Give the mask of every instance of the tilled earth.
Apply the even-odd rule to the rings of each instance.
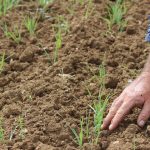
[[[99,91],[98,83],[94,80],[92,80],[93,74],[98,74],[99,66],[104,60],[107,73],[107,77],[105,85],[106,89],[105,94],[110,93],[114,95],[109,102],[109,108],[114,98],[118,96],[131,79],[132,80],[139,74],[143,67],[150,50],[148,43],[145,43],[144,38],[148,23],[147,18],[150,13],[150,4],[149,0],[139,1],[141,0],[128,0],[126,3],[128,11],[124,17],[128,22],[126,29],[122,32],[118,32],[118,28],[114,26],[112,34],[108,32],[107,25],[103,18],[107,15],[107,5],[111,1],[94,0],[94,8],[88,19],[83,19],[87,4],[82,6],[78,5],[73,6],[71,0],[55,0],[54,3],[50,4],[44,18],[39,20],[35,37],[30,37],[25,28],[21,26],[22,43],[16,44],[11,40],[5,37],[2,29],[0,29],[0,52],[2,55],[5,50],[6,56],[6,61],[3,72],[0,75],[0,114],[3,118],[3,127],[5,131],[5,140],[0,143],[0,150],[74,150],[79,149],[78,145],[73,141],[73,135],[70,128],[79,128],[80,118],[86,115],[86,111],[93,102],[87,91],[86,86],[90,89],[91,93],[96,97]],[[150,122],[142,129],[136,125],[137,117],[140,110],[135,109],[120,125],[115,131],[111,133],[105,129],[101,134],[98,145],[94,146],[84,141],[83,149],[88,150],[133,150],[135,146],[135,150],[150,150]],[[35,15],[37,8],[37,1],[22,0],[19,5],[0,19],[0,23],[6,22],[11,29],[15,24],[22,25],[21,22],[27,14]],[[68,20],[70,28],[69,32],[63,34],[63,45],[59,52],[58,62],[52,64],[53,52],[55,45],[55,37],[53,27],[57,22],[55,16],[62,15]],[[19,132],[18,121],[19,116],[23,116],[23,138]],[[72,16],[67,8],[75,9]]]

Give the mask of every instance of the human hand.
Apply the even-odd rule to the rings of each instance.
[[[110,130],[114,130],[124,118],[127,114],[129,114],[131,109],[135,107],[143,107],[141,112],[138,118],[137,122],[140,127],[143,127],[150,116],[150,73],[146,72],[143,72],[140,76],[124,89],[124,90],[119,97],[115,99],[110,109],[108,114],[104,120],[102,127],[102,129],[110,128],[108,129]]]

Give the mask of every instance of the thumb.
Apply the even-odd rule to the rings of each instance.
[[[144,104],[144,105],[140,114],[138,118],[137,122],[140,127],[143,127],[149,118],[150,116],[150,101],[147,100]]]

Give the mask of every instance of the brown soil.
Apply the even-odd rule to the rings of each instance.
[[[85,116],[88,105],[93,103],[93,99],[89,96],[85,87],[88,86],[91,92],[96,96],[98,92],[98,85],[94,80],[90,80],[95,72],[96,75],[100,66],[105,56],[106,62],[107,77],[106,84],[106,93],[112,93],[115,95],[110,102],[109,107],[113,100],[123,89],[127,84],[129,79],[134,79],[142,69],[149,52],[149,44],[144,42],[144,38],[147,26],[147,17],[150,12],[150,5],[149,0],[139,1],[141,0],[131,0],[127,2],[128,10],[125,17],[128,21],[125,32],[118,32],[116,27],[113,28],[114,34],[107,33],[107,26],[103,19],[106,14],[106,8],[108,1],[94,0],[94,10],[88,19],[83,19],[83,15],[87,5],[81,6],[75,6],[75,11],[72,17],[66,7],[72,7],[71,0],[55,0],[53,4],[49,5],[48,10],[43,20],[39,20],[36,36],[29,38],[29,35],[25,28],[21,28],[22,42],[17,45],[11,40],[5,37],[2,30],[0,30],[0,53],[6,52],[6,63],[3,71],[0,75],[0,114],[3,118],[5,133],[5,141],[0,143],[0,150],[74,150],[79,149],[78,145],[73,141],[73,136],[70,128],[79,128],[80,117]],[[132,150],[135,143],[136,150],[150,150],[150,122],[142,129],[137,126],[136,122],[139,110],[134,110],[134,112],[127,117],[114,132],[103,131],[99,140],[99,144],[95,146],[85,142],[83,149],[88,150],[104,149],[111,150]],[[55,16],[62,15],[69,20],[70,27],[70,31],[63,35],[63,46],[59,52],[59,58],[57,63],[52,64],[45,54],[45,49],[50,55],[52,59],[55,40],[53,26],[56,22]],[[1,23],[6,22],[11,28],[15,24],[20,24],[26,14],[35,14],[38,4],[34,1],[23,0],[19,5],[5,16],[1,17]],[[19,134],[19,127],[15,129],[19,115],[23,115],[24,121],[24,138],[22,139]],[[12,130],[14,133],[9,141]]]

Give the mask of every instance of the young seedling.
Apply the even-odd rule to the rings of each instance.
[[[67,5],[66,9],[68,12],[70,16],[74,16],[75,12],[75,8],[77,3],[78,2],[74,0],[70,0],[69,2],[68,0],[68,7]]]
[[[104,65],[105,64],[103,64],[99,66],[99,77],[98,75],[99,81],[100,91],[103,91],[105,89],[105,85],[106,71]]]
[[[110,98],[110,95],[106,95],[105,97],[105,85],[106,71],[104,65],[104,63],[101,63],[103,64],[99,66],[99,72],[97,76],[94,72],[93,72],[89,66],[87,66],[92,74],[93,74],[92,79],[91,77],[90,82],[94,80],[94,81],[98,82],[99,89],[98,100],[94,102],[94,104],[93,105],[89,105],[89,106],[94,113],[93,122],[94,122],[93,126],[94,124],[94,130],[91,134],[92,138],[91,140],[93,144],[97,144],[98,142],[98,140],[100,136],[101,131],[101,127],[103,120],[104,115],[108,102]],[[89,96],[94,100],[96,98],[97,100],[97,97],[93,95],[92,94],[88,87],[86,86],[87,91]]]
[[[31,37],[32,36],[35,34],[35,31],[37,27],[37,20],[34,18],[32,18],[28,16],[27,18],[26,16],[24,23],[27,30],[29,31]]]
[[[94,112],[94,133],[95,133],[94,137],[95,141],[94,139],[95,142],[93,143],[97,144],[98,143],[98,139],[100,135],[101,127],[103,121],[104,113],[106,109],[108,101],[110,97],[109,96],[105,97],[107,98],[103,100],[101,96],[102,95],[99,95],[98,100],[98,102],[94,102],[93,108],[91,105],[90,107]]]
[[[14,135],[16,131],[18,126],[15,126],[13,130],[12,128],[9,138],[10,142],[12,140]]]
[[[53,2],[55,0],[38,0],[40,6],[44,8],[46,8],[48,4]]]
[[[81,149],[83,145],[83,140],[84,136],[83,125],[84,123],[83,116],[80,121],[80,129],[79,136],[76,130],[71,128],[72,131],[75,137],[75,140],[77,144],[78,144]]]
[[[12,9],[12,7],[18,4],[19,0],[0,0],[0,17],[2,15],[6,15],[6,14],[8,10]]]
[[[93,2],[93,0],[88,0],[87,8],[86,9],[84,17],[86,19],[90,16],[93,11],[94,7]]]
[[[83,138],[89,139],[88,140],[89,142],[95,145],[96,144],[98,144],[98,142],[101,132],[101,127],[103,120],[104,115],[108,102],[110,98],[110,95],[103,96],[105,95],[105,83],[106,73],[104,65],[104,62],[99,68],[99,74],[97,75],[91,70],[89,66],[88,67],[92,73],[93,75],[92,79],[89,80],[91,81],[93,80],[98,82],[99,89],[98,100],[94,102],[94,104],[88,106],[92,109],[89,109],[94,112],[93,117],[93,122],[90,118],[90,114],[92,113],[88,112],[88,114],[86,111],[86,117],[84,120],[83,116],[82,119],[80,121],[80,131],[78,135],[76,131],[77,130],[71,129],[75,136],[76,140],[76,141],[80,147],[81,148],[82,148],[83,142]],[[87,91],[89,96],[94,100],[96,98],[97,100],[97,97],[93,95],[92,94],[88,87],[86,86]],[[91,120],[93,123],[93,131],[92,128],[90,125]],[[85,122],[83,121],[85,120]]]
[[[45,48],[44,51],[45,55],[48,59],[48,63],[51,64],[51,59],[50,55]]]
[[[57,23],[54,27],[59,30],[60,28],[62,32],[66,34],[67,33],[69,32],[69,28],[70,28],[68,20],[65,19],[64,16],[60,15],[59,16],[58,15],[56,19]]]
[[[120,31],[122,31],[126,25],[127,23],[124,19],[123,21],[123,16],[124,16],[127,10],[125,6],[124,0],[117,0],[114,4],[110,4],[108,7],[108,17],[104,19],[107,23],[108,25],[109,30],[111,30],[112,26],[116,24],[117,25],[118,25]]]
[[[62,36],[61,29],[58,29],[58,30],[55,36],[56,42],[55,43],[54,56],[54,62],[55,64],[58,60],[58,52],[59,50],[62,46]]]
[[[2,72],[4,67],[5,61],[5,53],[4,51],[2,56],[0,56],[0,74]]]
[[[20,139],[24,139],[25,135],[24,134],[24,120],[23,116],[19,116],[18,121],[18,126],[20,131],[19,132],[19,136],[22,138]]]
[[[54,31],[56,32],[55,36],[56,42],[55,42],[54,57],[54,62],[55,64],[58,60],[58,52],[59,50],[62,46],[62,34],[65,33],[65,35],[68,31],[69,33],[69,24],[67,20],[66,21],[64,17],[60,15],[60,17],[59,15],[56,19],[57,23],[54,27]]]
[[[3,28],[5,36],[11,39],[16,43],[19,44],[21,41],[21,34],[18,26],[15,26],[12,31],[8,31],[8,27],[5,23],[4,28],[4,30]]]
[[[82,4],[84,4],[84,0],[76,0],[76,4],[84,5]]]
[[[4,118],[0,117],[0,141],[3,141],[4,139],[4,134],[5,130],[3,128],[3,119]]]
[[[90,112],[86,111],[86,121],[85,134],[87,139],[89,139],[90,133],[89,125],[90,121]]]

